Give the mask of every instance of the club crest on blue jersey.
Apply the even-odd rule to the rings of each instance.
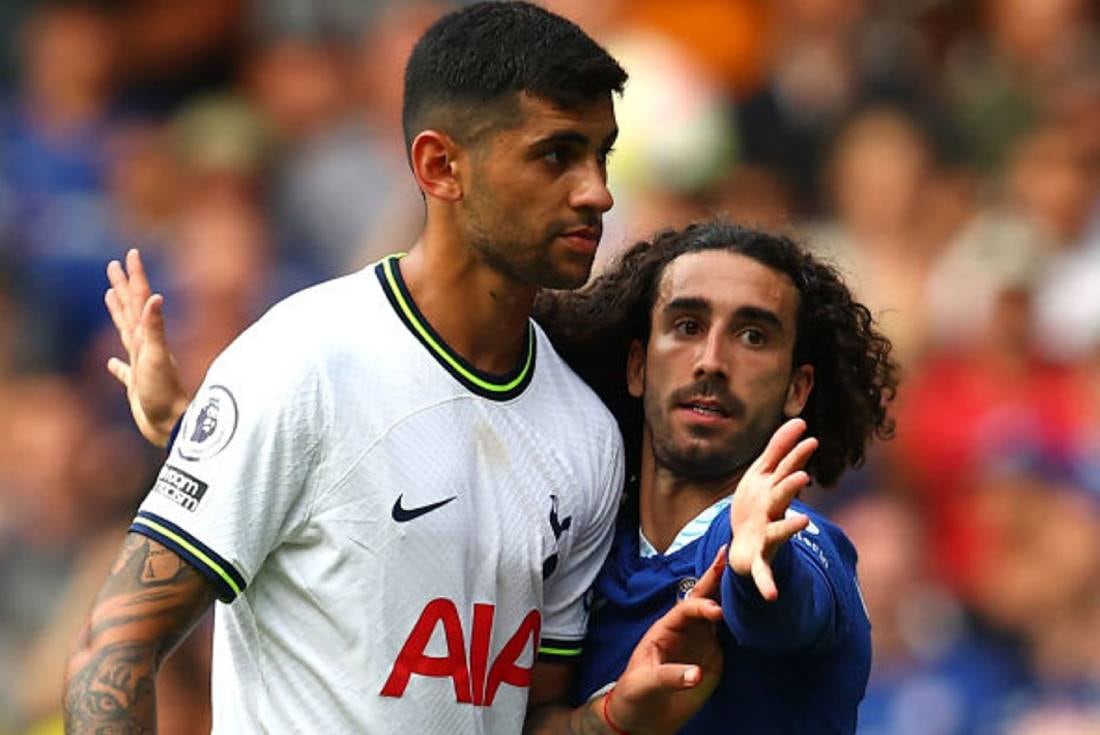
[[[213,385],[203,389],[193,402],[186,414],[177,439],[177,446],[180,457],[190,461],[202,460],[216,455],[226,447],[233,437],[237,426],[238,414],[235,398],[225,386]]]
[[[677,585],[677,600],[685,600],[690,594],[694,588],[698,580],[694,577],[685,577],[680,579]]]

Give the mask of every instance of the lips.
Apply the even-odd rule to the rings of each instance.
[[[561,236],[570,249],[585,255],[590,255],[594,254],[599,242],[602,232],[602,227],[587,226],[574,228],[562,232]]]
[[[562,234],[567,237],[573,237],[590,240],[598,242],[602,233],[602,227],[586,226],[567,230]]]
[[[701,415],[719,418],[729,418],[733,412],[720,401],[712,397],[696,397],[682,402],[677,405],[681,408]]]
[[[719,421],[744,417],[746,409],[745,404],[733,394],[723,380],[716,376],[706,376],[675,391],[670,397],[670,406],[675,410],[684,411],[689,415],[701,420]]]

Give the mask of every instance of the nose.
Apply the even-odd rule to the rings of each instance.
[[[612,208],[614,201],[607,184],[606,170],[598,163],[594,163],[586,168],[577,185],[574,189],[570,204],[575,209],[589,209],[601,213],[606,212]]]
[[[728,374],[728,367],[725,352],[725,341],[720,330],[716,329],[711,329],[704,340],[698,343],[693,370],[693,374],[696,379],[709,375],[720,375],[724,376]]]

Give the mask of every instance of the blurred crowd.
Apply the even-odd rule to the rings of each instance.
[[[546,4],[577,22],[620,58],[632,78],[617,108],[622,132],[609,172],[616,199],[596,267],[656,229],[716,215],[793,233],[840,268],[893,340],[904,372],[895,441],[876,446],[864,468],[809,496],[850,534],[860,551],[860,578],[873,625],[874,665],[859,730],[869,734],[1100,733],[1100,6],[1083,0],[556,0]],[[269,305],[290,292],[410,246],[421,223],[422,205],[405,162],[399,126],[402,67],[414,39],[449,3],[406,0],[103,0],[0,3],[0,573],[0,734],[60,732],[59,701],[65,653],[162,458],[132,429],[123,395],[103,365],[119,348],[103,302],[106,262],[138,246],[165,301],[170,338],[190,388],[196,387],[212,358]],[[158,683],[163,733],[208,733],[209,621],[174,655]]]

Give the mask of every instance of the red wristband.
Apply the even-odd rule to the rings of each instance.
[[[606,694],[603,701],[602,710],[602,716],[608,727],[617,735],[630,735],[627,731],[619,728],[611,720],[609,708],[611,699],[614,690],[613,686]]]

